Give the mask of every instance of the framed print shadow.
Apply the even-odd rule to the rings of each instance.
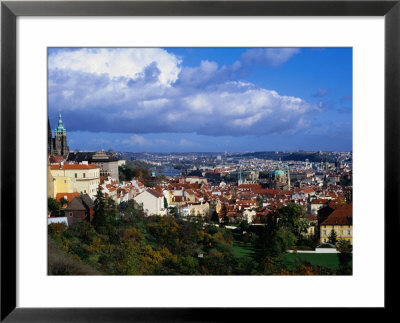
[[[284,276],[288,275],[353,276],[353,90],[354,52],[352,47],[150,47],[53,47],[47,47],[47,121],[46,155],[47,205],[47,276],[115,275],[122,276]],[[102,322],[145,321],[236,321],[239,312],[263,311],[267,308],[181,308],[177,307],[145,308],[24,308],[17,305],[17,237],[17,214],[24,197],[18,195],[18,167],[28,167],[19,158],[17,144],[22,125],[17,124],[17,18],[25,16],[113,16],[117,17],[210,16],[315,16],[377,16],[384,17],[385,34],[384,63],[384,188],[385,310],[394,309],[390,292],[399,281],[391,255],[398,253],[394,238],[399,234],[399,171],[400,3],[396,1],[207,1],[40,2],[3,1],[1,7],[1,320],[7,322],[33,321],[80,322],[91,320]]]

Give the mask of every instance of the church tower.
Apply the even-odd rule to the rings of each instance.
[[[290,188],[290,172],[288,164],[287,165],[286,163],[285,168],[286,181],[288,188],[289,190]]]
[[[53,149],[53,154],[56,156],[62,156],[66,157],[67,156],[69,152],[69,148],[67,144],[67,141],[66,130],[62,123],[61,112],[59,115],[58,124],[56,128],[55,129],[55,133]]]

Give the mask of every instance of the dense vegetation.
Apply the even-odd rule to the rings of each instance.
[[[133,179],[135,177],[150,177],[150,172],[149,170],[151,165],[149,165],[143,162],[137,161],[130,161],[125,165],[123,165],[118,167],[119,175],[119,180],[121,181],[125,181],[125,180],[129,181]]]
[[[131,200],[118,211],[115,204],[111,199],[106,199],[99,190],[95,204],[95,217],[92,223],[86,221],[72,224],[68,228],[61,224],[49,224],[49,235],[69,256],[90,266],[94,271],[114,275],[226,275],[327,274],[351,274],[350,257],[344,258],[338,268],[317,266],[307,261],[299,262],[289,267],[284,257],[286,250],[307,243],[301,234],[305,224],[301,217],[302,209],[293,204],[281,209],[276,213],[264,219],[265,225],[254,227],[242,222],[236,230],[230,230],[221,225],[206,223],[201,218],[190,218],[182,219],[171,215],[144,217],[142,208]],[[62,274],[68,274],[68,266],[57,265],[63,269]],[[49,269],[51,274],[58,274],[57,270],[53,272]]]
[[[150,170],[153,166],[144,162],[140,161],[128,161],[126,165],[118,166],[119,174],[119,178],[120,182],[123,181],[129,181],[135,178],[139,178],[146,187],[152,187],[156,185],[165,180],[166,176],[164,175],[158,175],[152,178]]]

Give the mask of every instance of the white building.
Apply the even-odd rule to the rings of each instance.
[[[70,185],[72,192],[64,191],[61,187],[54,193],[74,192],[78,192],[83,194],[87,194],[93,199],[96,194],[98,187],[100,183],[100,167],[93,164],[81,163],[83,164],[66,164],[62,163],[60,164],[56,164],[50,165],[50,170],[51,174],[54,179],[61,178],[65,181],[67,177],[69,179],[69,183],[65,183]]]
[[[137,195],[134,199],[138,204],[142,204],[145,214],[150,215],[164,215],[166,214],[166,210],[164,207],[164,195],[154,190],[150,189],[147,190]]]
[[[256,215],[256,211],[252,209],[245,209],[243,212],[243,216],[248,223],[253,223],[254,219]]]

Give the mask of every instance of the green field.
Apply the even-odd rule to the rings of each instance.
[[[337,269],[339,266],[339,260],[337,254],[313,254],[289,253],[285,253],[282,257],[288,268],[293,268],[300,265],[304,262],[308,262],[315,266],[322,266],[327,267],[331,269]]]
[[[249,257],[253,257],[254,253],[255,255],[255,250],[254,246],[248,243],[240,242],[242,241],[236,241],[236,239],[233,243],[233,248],[232,246],[233,253],[236,258]]]

